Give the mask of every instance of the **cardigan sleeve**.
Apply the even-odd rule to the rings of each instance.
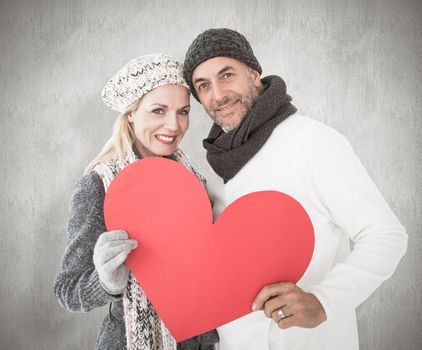
[[[60,270],[54,284],[54,293],[63,307],[71,311],[89,311],[94,308],[102,306],[111,301],[121,299],[121,296],[113,296],[107,293],[100,283],[93,261],[93,251],[99,235],[106,231],[104,220],[103,207],[105,192],[101,179],[96,173],[93,172],[81,178],[77,184],[72,195],[69,219],[67,230],[68,239]]]
[[[325,214],[335,227],[341,228],[337,232],[345,232],[353,243],[353,248],[346,260],[335,265],[320,282],[307,288],[307,291],[315,295],[324,307],[328,319],[335,313],[340,312],[346,308],[355,308],[369,297],[380,284],[392,275],[407,248],[407,233],[384,199],[349,144],[344,137],[334,130],[324,125],[316,124],[315,128],[310,128],[304,139],[302,151],[303,168],[298,168],[298,181],[315,205]]]

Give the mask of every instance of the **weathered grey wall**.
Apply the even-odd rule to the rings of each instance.
[[[420,1],[373,0],[369,1],[326,0],[254,1],[139,1],[3,0],[0,4],[0,50],[1,180],[0,349],[92,349],[105,308],[89,314],[73,314],[61,309],[52,293],[52,285],[65,244],[65,228],[71,190],[86,165],[97,153],[110,134],[115,113],[102,104],[99,95],[105,81],[130,59],[145,53],[164,52],[183,58],[186,48],[197,34],[206,28],[227,26],[239,30],[249,38],[264,69],[264,75],[279,74],[287,81],[288,91],[301,111],[336,128],[348,138],[382,192],[409,232],[409,249],[395,275],[358,309],[361,348],[375,350],[415,350],[421,348],[422,340],[422,270],[421,203],[422,97],[422,7]],[[208,172],[200,144],[210,124],[199,105],[194,102],[191,127],[183,144],[204,173]]]

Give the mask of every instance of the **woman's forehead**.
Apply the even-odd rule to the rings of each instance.
[[[187,88],[180,85],[171,84],[167,85],[160,86],[145,95],[142,102],[149,104],[153,104],[156,103],[169,106],[175,103],[177,103],[189,101],[189,92]]]

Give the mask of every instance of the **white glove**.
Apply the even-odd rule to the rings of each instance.
[[[119,230],[102,233],[99,237],[94,248],[93,257],[95,268],[98,273],[100,282],[103,287],[109,294],[116,295],[123,293],[127,285],[129,270],[125,262],[126,258],[132,249],[136,248],[138,244],[136,240],[128,239],[127,231]]]

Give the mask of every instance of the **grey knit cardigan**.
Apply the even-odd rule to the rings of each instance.
[[[104,220],[103,207],[105,192],[102,181],[97,173],[91,172],[90,174],[83,176],[77,184],[72,195],[69,221],[67,229],[68,239],[60,270],[54,284],[54,293],[63,307],[70,311],[87,312],[95,308],[110,304],[109,312],[104,320],[96,340],[96,349],[111,350],[126,349],[126,341],[122,299],[123,295],[114,296],[107,293],[101,286],[93,261],[93,250],[99,235],[106,231]],[[219,340],[216,331],[212,331],[177,344],[177,348],[182,350],[210,350],[214,348],[213,344]]]

